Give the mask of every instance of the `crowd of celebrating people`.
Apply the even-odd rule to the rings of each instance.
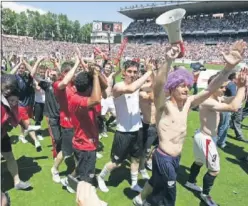
[[[182,32],[189,31],[191,32],[196,31],[203,31],[205,32],[211,30],[216,30],[220,31],[227,30],[234,30],[236,31],[242,29],[246,29],[248,28],[248,24],[246,20],[244,20],[248,18],[248,13],[246,12],[239,12],[235,13],[229,13],[225,14],[222,16],[215,17],[212,15],[199,15],[189,16],[185,17],[182,21]],[[164,32],[164,28],[161,26],[156,24],[155,19],[150,21],[144,20],[146,21],[140,21],[142,20],[132,22],[125,31],[125,33],[130,33],[128,32],[135,34],[142,33],[155,33]]]
[[[98,47],[103,51],[108,51],[108,45],[104,44],[81,44],[68,42],[50,41],[34,40],[31,38],[15,38],[8,36],[2,35],[2,46],[3,56],[8,57],[13,53],[17,55],[24,55],[31,58],[32,56],[49,55],[55,51],[59,51],[63,60],[70,60],[73,56],[75,46],[81,50],[82,54],[85,58],[92,58],[92,52],[94,47]],[[195,61],[203,60],[205,62],[223,62],[220,51],[225,51],[229,49],[229,45],[235,41],[235,38],[207,38],[203,37],[191,38],[187,37],[185,40],[186,53],[184,57],[185,59],[189,59]],[[123,54],[124,60],[125,57],[134,58],[142,58],[144,59],[149,57],[156,58],[165,55],[165,48],[169,45],[167,40],[164,38],[160,39],[149,46],[144,43],[137,43],[131,40],[127,45],[125,50]],[[111,44],[111,56],[115,58],[120,48],[120,44]],[[210,41],[216,42],[216,45],[207,45],[205,44]],[[246,50],[243,59],[247,61],[248,57],[248,53]]]
[[[223,120],[226,111],[229,116],[233,113],[231,126],[235,132],[237,140],[247,143],[241,129],[241,122],[247,115],[247,102],[244,110],[241,105],[247,97],[247,90],[248,72],[246,68],[234,73],[233,70],[244,58],[246,54],[246,43],[242,40],[229,44],[226,53],[220,54],[221,50],[210,47],[210,52],[217,57],[223,56],[225,65],[224,69],[209,79],[207,89],[189,96],[190,89],[195,82],[193,74],[181,66],[172,67],[173,61],[182,53],[179,45],[170,46],[160,45],[162,52],[158,55],[165,57],[156,61],[149,57],[143,62],[144,68],[140,69],[139,63],[135,59],[126,61],[117,69],[118,62],[111,60],[111,56],[102,51],[97,54],[93,52],[92,45],[78,45],[63,42],[58,46],[56,42],[36,41],[24,38],[19,46],[25,44],[23,52],[28,52],[35,44],[36,56],[31,50],[28,58],[32,57],[34,63],[30,64],[22,55],[13,65],[9,74],[2,70],[1,83],[2,98],[1,105],[1,152],[14,181],[15,188],[19,190],[30,188],[30,183],[21,181],[18,174],[18,166],[14,157],[8,132],[19,124],[23,130],[19,138],[22,142],[26,143],[25,135],[29,134],[33,141],[37,152],[41,152],[43,136],[40,132],[41,122],[44,115],[48,124],[53,150],[52,156],[55,160],[51,168],[52,179],[56,183],[60,183],[66,187],[69,192],[73,193],[77,192],[77,204],[85,206],[101,206],[109,204],[99,199],[93,186],[96,178],[100,190],[106,194],[109,190],[105,183],[105,179],[111,172],[122,164],[130,155],[131,159],[130,173],[131,181],[130,189],[139,193],[133,200],[134,205],[155,205],[174,206],[176,201],[176,181],[183,144],[187,133],[187,118],[190,110],[199,106],[200,128],[196,132],[194,138],[194,148],[195,160],[190,169],[190,174],[184,186],[200,193],[200,198],[210,206],[217,205],[210,195],[211,189],[220,170],[220,162],[217,147],[224,148],[229,124]],[[99,175],[95,176],[95,168],[99,143],[107,128],[113,126],[114,121],[116,126],[111,152],[110,161],[104,165]],[[141,58],[143,46],[134,44],[126,47],[124,54],[134,50],[134,57]],[[203,164],[208,169],[203,179],[203,189],[196,184],[196,179]],[[204,48],[198,44],[189,52],[192,57],[198,55],[204,58]],[[60,165],[64,162],[67,167],[65,178],[60,177],[59,171]],[[138,176],[139,172],[144,179],[149,179],[142,189],[138,183]],[[20,40],[17,38],[14,42],[4,41],[4,49],[17,44]],[[49,56],[53,48],[58,48],[62,55]],[[116,77],[121,74],[123,82],[116,82]],[[52,66],[46,66],[43,61],[50,61]],[[35,118],[35,125],[30,124],[30,118]],[[148,174],[146,168],[152,170],[152,178]],[[64,55],[68,55],[68,59],[60,60]],[[84,56],[92,56],[91,60],[86,60]],[[8,201],[2,192],[2,200]],[[158,53],[153,47],[150,52]],[[74,54],[73,61],[69,52]],[[186,41],[186,49],[190,48]],[[218,118],[220,112],[223,118]],[[150,56],[145,52],[145,57]],[[151,150],[153,144],[155,149]],[[80,46],[75,50],[75,46]],[[37,55],[41,51],[42,55]]]

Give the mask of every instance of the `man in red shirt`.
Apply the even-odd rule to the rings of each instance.
[[[7,167],[13,178],[14,182],[15,189],[19,190],[23,190],[28,188],[31,186],[30,183],[21,181],[19,177],[18,170],[18,166],[13,154],[11,144],[10,137],[8,136],[8,132],[14,127],[15,127],[19,124],[18,109],[19,93],[17,80],[15,76],[16,75],[5,74],[1,76],[1,94],[2,92],[1,101],[1,153],[6,161],[7,165]]]
[[[79,65],[79,57],[80,56],[76,55],[76,60],[75,64],[72,62],[66,62],[62,64],[61,69],[62,76],[53,84],[54,93],[58,103],[60,107],[60,115],[61,137],[62,141],[61,150],[58,154],[55,160],[54,165],[51,170],[53,176],[53,180],[57,183],[61,182],[64,186],[68,186],[68,182],[67,178],[61,179],[59,175],[58,169],[64,158],[67,168],[67,173],[69,174],[73,172],[75,167],[75,163],[73,158],[72,139],[74,133],[73,126],[69,112],[68,108],[69,104],[68,103],[70,99],[74,94],[75,90],[71,82]],[[66,187],[71,192],[75,192],[69,189],[71,188]]]
[[[98,135],[97,116],[96,105],[100,103],[101,99],[101,91],[99,73],[96,68],[92,67],[93,68],[93,74],[85,71],[78,74],[75,79],[74,83],[77,91],[74,96],[71,97],[69,107],[70,114],[72,123],[74,126],[75,131],[72,142],[75,156],[77,161],[76,176],[81,180],[83,180],[92,184],[95,172],[96,155],[96,151],[98,144]]]

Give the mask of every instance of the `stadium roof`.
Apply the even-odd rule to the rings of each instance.
[[[132,19],[136,20],[140,19],[155,18],[159,16],[161,14],[169,10],[177,8],[182,8],[186,9],[187,13],[187,15],[199,14],[218,13],[231,12],[244,11],[248,11],[248,1],[215,1],[210,1],[188,2],[176,2],[168,4],[168,2],[158,5],[155,4],[147,6],[146,5],[142,6],[137,6],[133,8],[125,8],[120,10],[119,13],[120,13]]]

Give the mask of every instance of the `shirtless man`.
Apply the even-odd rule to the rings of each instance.
[[[113,66],[110,64],[112,63],[106,63],[104,67],[103,74],[107,80],[108,88],[105,90],[106,98],[102,98],[101,101],[102,110],[101,111],[102,119],[108,113],[106,112],[110,112],[112,116],[109,119],[106,123],[107,128],[108,127],[110,123],[114,121],[116,116],[116,113],[113,99],[113,95],[112,90],[115,83],[115,79],[117,75],[119,75],[121,71],[120,66],[119,69],[117,71],[113,71]],[[105,128],[101,135],[104,137],[107,137],[106,130]]]
[[[152,89],[153,83],[153,76],[151,76],[147,79],[146,83],[142,86],[139,94],[140,98],[140,109],[143,116],[142,122],[143,124],[143,132],[144,148],[143,152],[144,152],[140,160],[140,165],[139,169],[141,174],[144,179],[149,179],[149,176],[145,168],[145,163],[147,159],[147,164],[150,163],[151,165],[151,160],[148,161],[148,157],[151,151],[151,147],[154,143],[158,141],[158,140],[155,117],[156,110],[154,102],[154,97]],[[150,168],[152,167],[150,164]]]
[[[239,108],[245,96],[245,87],[246,83],[247,71],[240,71],[237,81],[237,85],[238,89],[235,97],[223,97],[227,82],[222,85],[214,94],[200,105],[199,109],[200,120],[201,124],[200,129],[194,136],[194,146],[195,162],[192,164],[189,178],[185,186],[193,190],[201,192],[201,198],[205,201],[207,205],[212,206],[218,206],[212,199],[209,193],[220,170],[219,155],[216,147],[218,126],[220,118],[220,112],[236,112]],[[200,171],[200,169],[205,163],[208,170],[203,179],[203,189],[196,185],[196,178]],[[210,83],[218,74],[209,78],[208,83]]]
[[[190,87],[193,85],[193,77],[191,73],[183,69],[178,69],[169,73],[169,69],[174,59],[178,57],[180,50],[178,45],[174,45],[166,54],[166,61],[161,69],[160,68],[154,82],[154,99],[156,110],[156,122],[159,139],[159,145],[153,156],[153,167],[152,176],[149,181],[145,184],[144,188],[140,195],[136,196],[133,201],[135,205],[145,205],[144,200],[150,195],[149,201],[154,205],[159,205],[174,206],[176,201],[176,181],[178,168],[184,140],[186,136],[187,128],[187,119],[190,108],[197,106],[207,99],[221,86],[232,70],[242,59],[246,43],[241,40],[234,43],[228,54],[223,53],[224,59],[226,63],[225,67],[213,81],[209,84],[208,88],[195,95],[191,96],[188,95]],[[170,96],[166,97],[165,93],[169,92]]]

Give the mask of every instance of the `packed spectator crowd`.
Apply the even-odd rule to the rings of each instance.
[[[13,53],[19,55],[26,55],[27,57],[32,56],[49,55],[56,50],[58,50],[62,56],[62,60],[67,60],[73,57],[73,52],[75,47],[79,47],[82,52],[82,55],[87,58],[92,58],[93,47],[98,47],[102,50],[108,51],[108,45],[104,44],[83,44],[67,42],[47,41],[39,40],[35,40],[31,38],[13,38],[9,36],[2,36],[2,45],[3,55],[6,57]],[[196,61],[203,60],[207,62],[214,62],[222,60],[221,56],[219,51],[224,51],[229,48],[230,43],[236,39],[232,38],[203,38],[205,37],[189,38],[188,37],[184,39],[187,53],[186,54],[185,59],[190,59]],[[152,56],[153,58],[157,58],[161,55],[165,54],[165,46],[163,45],[169,44],[167,40],[163,38],[150,45],[147,45],[140,42],[138,43],[134,41],[129,41],[123,55],[124,57],[137,58],[146,58]],[[119,50],[120,44],[112,44],[111,47],[111,52],[112,58],[116,56]],[[206,45],[206,42],[210,42],[212,41],[216,42],[216,45]],[[244,59],[248,59],[248,52],[246,51]]]
[[[216,30],[220,31],[227,30],[234,30],[236,31],[240,29],[247,29],[248,27],[248,23],[246,20],[248,17],[248,12],[244,12],[240,13],[237,12],[235,13],[224,14],[223,16],[219,16],[215,17],[211,15],[201,15],[189,16],[185,17],[182,21],[182,31],[191,31],[189,32],[197,31],[201,31]],[[135,21],[131,23],[125,31],[125,33],[155,33],[164,32],[164,28],[162,26],[158,25],[155,22],[155,18],[154,20],[148,21]]]

